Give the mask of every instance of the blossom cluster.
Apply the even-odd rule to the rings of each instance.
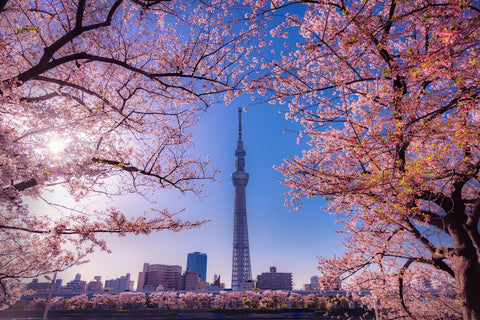
[[[202,292],[187,292],[183,293],[170,291],[164,292],[156,292],[148,294],[141,292],[124,292],[117,294],[104,293],[91,295],[83,294],[69,298],[61,299],[55,297],[51,300],[55,302],[49,307],[53,310],[85,310],[89,309],[108,310],[153,308],[165,310],[198,309],[277,309],[292,308],[301,309],[306,308],[314,310],[329,310],[337,308],[349,308],[349,300],[345,297],[335,296],[331,297],[321,296],[311,293],[307,295],[302,295],[298,293],[276,290],[266,290],[264,291],[247,291],[243,292],[223,291],[217,294]],[[46,299],[36,298],[29,301],[28,308],[34,310],[41,310],[45,308]]]

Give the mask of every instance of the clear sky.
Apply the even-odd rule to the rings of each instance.
[[[185,219],[207,219],[211,221],[197,229],[173,233],[168,231],[151,234],[147,236],[106,237],[113,253],[98,252],[92,255],[89,263],[68,270],[58,275],[65,283],[71,280],[77,272],[82,274],[82,279],[88,281],[97,275],[102,276],[102,280],[116,278],[130,272],[136,285],[138,274],[142,269],[143,263],[180,265],[185,270],[188,252],[200,251],[207,254],[207,281],[212,283],[214,274],[219,274],[228,289],[231,285],[231,276],[233,229],[233,202],[234,190],[229,176],[235,169],[234,151],[236,147],[238,119],[237,107],[245,107],[249,110],[243,114],[243,137],[246,154],[246,171],[251,176],[246,189],[248,226],[253,277],[268,271],[270,266],[276,266],[278,272],[293,272],[294,288],[300,289],[304,283],[309,283],[310,277],[317,274],[317,256],[328,256],[344,251],[339,242],[340,236],[333,231],[340,229],[334,218],[321,211],[323,200],[319,198],[308,200],[300,211],[292,212],[284,205],[286,188],[280,183],[282,175],[273,168],[290,154],[300,154],[302,147],[296,144],[297,134],[289,131],[297,126],[287,121],[275,106],[265,104],[249,105],[237,102],[229,106],[217,105],[210,108],[194,129],[194,146],[191,152],[204,156],[211,156],[212,164],[222,170],[218,176],[220,183],[207,183],[205,197],[199,198],[193,195],[182,195],[177,192],[158,190],[158,209],[165,207],[175,210],[186,209],[180,216]],[[115,200],[118,207],[128,213],[148,209],[151,205],[134,196],[126,196]]]

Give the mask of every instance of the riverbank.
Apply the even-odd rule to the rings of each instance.
[[[278,310],[274,312],[264,312],[257,310],[231,310],[211,311],[207,310],[203,311],[199,310],[117,310],[53,310],[49,312],[48,319],[55,320],[150,320],[168,320],[187,319],[191,320],[212,319],[268,319],[272,320],[277,319],[319,319],[323,320],[344,319],[355,319],[359,319],[363,314],[363,319],[373,319],[373,316],[360,309],[346,310],[346,313],[337,312],[329,315],[317,313],[309,310],[299,311],[284,311]],[[42,311],[21,311],[11,310],[9,311],[0,311],[0,320],[41,320],[43,315]]]

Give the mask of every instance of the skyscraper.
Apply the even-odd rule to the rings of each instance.
[[[207,259],[207,255],[204,253],[196,252],[192,252],[194,253],[189,253],[187,256],[187,269],[190,269],[191,272],[196,272],[200,276],[200,280],[202,281],[206,281]]]
[[[253,287],[251,267],[249,247],[246,208],[246,202],[245,189],[248,182],[249,176],[244,170],[245,164],[245,152],[243,148],[241,115],[242,111],[240,107],[238,110],[238,136],[237,147],[235,152],[236,160],[236,170],[231,177],[235,191],[234,200],[234,216],[233,239],[232,283],[232,290],[247,290]]]

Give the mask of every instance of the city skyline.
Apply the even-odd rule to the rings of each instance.
[[[196,275],[201,282],[200,275],[196,272],[178,265],[165,265],[145,263],[143,267],[143,271],[139,272],[137,281],[132,280],[132,276],[129,272],[114,279],[103,279],[103,275],[97,275],[90,279],[85,278],[79,273],[75,274],[74,279],[66,279],[58,278],[55,280],[56,290],[66,293],[71,293],[76,291],[81,292],[108,291],[116,292],[131,291],[137,291],[148,292],[161,290],[170,291],[185,291],[224,290],[221,288],[203,288],[206,286],[215,286],[216,277],[212,282],[205,282],[202,288],[192,289],[183,288],[184,284],[179,284],[179,288],[166,288],[160,289],[154,286],[143,287],[147,283],[146,274],[147,270],[156,272],[160,270],[172,273],[177,273],[182,279],[187,275],[192,273]],[[292,288],[292,272],[278,272],[276,266],[271,266],[269,269],[253,277],[252,281],[254,288],[262,290],[283,290],[290,291],[294,290],[311,291],[314,284],[317,289],[319,287],[318,276],[311,276],[310,282],[303,284],[302,288]],[[47,279],[32,278],[30,282],[24,283],[27,285],[27,289],[31,289],[40,293],[49,291],[51,282]],[[340,284],[336,290],[341,289]],[[171,281],[172,279],[169,280],[163,279],[163,281]],[[247,291],[252,289],[246,289],[241,291]],[[185,280],[178,280],[181,282]]]
[[[98,274],[110,278],[115,278],[128,272],[135,274],[140,271],[143,263],[176,264],[186,267],[187,253],[198,251],[206,253],[209,257],[207,281],[212,282],[214,274],[219,274],[227,285],[231,284],[233,207],[234,189],[230,181],[230,173],[234,171],[235,141],[237,137],[237,106],[214,105],[200,120],[193,132],[194,142],[192,152],[203,157],[209,156],[213,166],[221,169],[221,173],[216,177],[220,182],[206,183],[206,192],[199,197],[194,195],[182,195],[174,191],[160,190],[157,197],[157,208],[170,208],[173,212],[185,210],[178,215],[184,220],[205,219],[211,220],[199,228],[173,233],[168,231],[151,234],[147,236],[128,236],[119,238],[114,235],[104,236],[113,253],[97,252],[90,256],[90,262],[64,271],[61,275],[67,278],[79,272],[90,278]],[[272,167],[279,164],[290,154],[299,154],[304,146],[297,144],[297,126],[286,120],[276,107],[265,104],[245,105],[246,111],[243,123],[244,130],[243,139],[248,146],[249,154],[247,164],[251,179],[246,190],[250,242],[256,244],[251,248],[252,274],[260,274],[272,266],[293,273],[294,288],[299,288],[313,276],[318,274],[316,256],[330,256],[343,253],[343,248],[339,243],[340,237],[332,231],[340,229],[334,218],[321,212],[322,200],[318,198],[306,201],[303,208],[296,212],[283,205],[287,197],[284,193],[286,189],[278,182],[283,176]],[[126,212],[151,209],[151,205],[139,197],[130,195],[114,199],[114,205]],[[105,205],[99,200],[91,201],[89,205]]]

